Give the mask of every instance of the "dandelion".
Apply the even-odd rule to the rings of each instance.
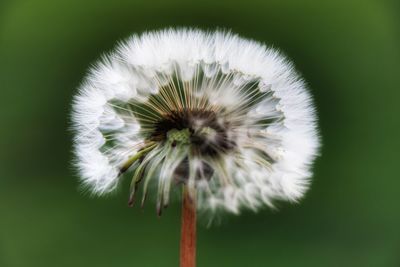
[[[247,40],[226,32],[205,32],[187,29],[177,30],[170,29],[131,36],[129,40],[119,45],[114,52],[106,56],[91,69],[74,100],[73,107],[76,164],[84,184],[94,193],[100,195],[113,191],[120,182],[122,174],[129,173],[132,177],[129,195],[129,205],[133,205],[137,191],[142,187],[142,205],[149,194],[155,196],[158,215],[168,205],[172,192],[183,189],[182,239],[181,266],[194,266],[194,252],[196,209],[213,213],[225,211],[237,214],[244,209],[257,210],[264,206],[273,207],[275,200],[297,201],[303,196],[309,185],[309,179],[312,174],[310,168],[319,147],[315,111],[305,85],[292,66],[279,52],[254,41]]]

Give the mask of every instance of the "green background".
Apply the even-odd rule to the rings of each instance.
[[[242,1],[141,1],[49,0],[0,1],[0,249],[0,266],[10,267],[29,266],[143,266],[178,266],[180,214],[177,202],[157,219],[153,203],[149,203],[144,209],[127,207],[127,184],[118,193],[106,198],[94,198],[84,194],[78,189],[78,180],[71,167],[71,134],[69,128],[69,118],[71,99],[88,68],[102,53],[111,50],[116,42],[134,33],[171,26],[196,26],[203,29],[228,28],[246,37],[262,41],[279,48],[290,57],[309,84],[317,106],[323,143],[322,152],[314,167],[315,173],[311,189],[301,203],[296,205],[281,203],[278,211],[263,210],[256,214],[249,212],[239,216],[224,217],[220,223],[209,228],[200,222],[198,242],[198,266],[325,266],[400,266],[400,177],[399,173],[400,129],[400,5],[398,1]]]

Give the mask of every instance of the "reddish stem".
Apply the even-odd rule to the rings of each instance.
[[[180,267],[196,267],[196,204],[194,198],[191,197],[186,187],[184,187],[183,192],[182,215],[181,235],[180,248]]]

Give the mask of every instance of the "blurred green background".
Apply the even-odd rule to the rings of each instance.
[[[323,142],[322,155],[316,162],[312,188],[299,205],[280,203],[278,211],[264,210],[256,214],[249,212],[239,217],[228,216],[218,225],[208,228],[200,223],[198,243],[198,266],[303,266],[307,267],[366,266],[400,266],[400,177],[399,173],[400,129],[400,5],[398,1],[210,1],[160,1],[38,0],[14,1],[0,0],[0,11],[0,263],[1,267],[48,266],[178,266],[180,214],[176,203],[158,219],[150,202],[144,210],[127,208],[127,184],[116,194],[107,198],[90,198],[78,189],[78,178],[71,169],[71,134],[68,128],[71,99],[88,68],[102,53],[111,50],[116,42],[134,33],[171,26],[196,26],[203,29],[228,28],[246,37],[256,39],[278,47],[290,57],[309,84],[317,105]]]

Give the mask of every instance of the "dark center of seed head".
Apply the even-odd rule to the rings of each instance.
[[[190,144],[192,153],[202,156],[208,156],[212,157],[217,156],[221,153],[227,152],[235,147],[235,142],[228,134],[229,128],[229,122],[222,119],[213,111],[197,109],[193,110],[171,111],[170,113],[164,114],[162,119],[155,124],[153,134],[151,135],[151,139],[159,141],[168,141],[173,148],[179,143]]]

